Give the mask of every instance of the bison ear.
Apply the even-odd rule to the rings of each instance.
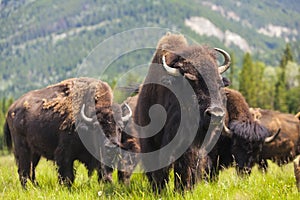
[[[231,81],[227,78],[226,77],[222,77],[222,80],[225,87],[227,87],[231,85]]]
[[[180,57],[176,54],[171,52],[163,52],[162,57],[162,63],[164,68],[167,72],[169,74],[173,76],[180,76],[180,72],[178,68],[180,68],[180,63],[178,62]],[[175,65],[176,62],[176,67]]]
[[[168,66],[172,66],[173,67],[176,62],[177,64],[178,60],[179,62],[180,56],[175,53],[167,51],[164,51],[163,56],[164,58],[165,56],[165,62]]]

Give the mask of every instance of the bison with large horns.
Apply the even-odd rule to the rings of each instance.
[[[28,178],[35,182],[35,168],[38,163],[41,156],[55,161],[58,167],[59,178],[60,182],[70,186],[74,179],[73,163],[75,159],[84,163],[90,172],[94,169],[98,169],[99,177],[111,182],[111,170],[110,161],[112,162],[117,153],[116,150],[120,143],[121,132],[123,128],[123,120],[127,120],[128,116],[122,117],[121,106],[113,104],[113,98],[111,89],[108,84],[99,80],[88,78],[75,78],[66,80],[54,85],[41,89],[28,92],[13,103],[9,108],[4,131],[8,147],[10,148],[14,147],[14,153],[18,169],[19,178],[23,187],[25,187]],[[99,159],[105,159],[105,166],[100,163]]]
[[[212,49],[206,46],[189,46],[184,36],[175,34],[168,33],[160,39],[147,75],[140,92],[135,113],[135,122],[140,129],[138,130],[140,141],[142,155],[141,160],[148,179],[154,191],[163,189],[168,181],[170,167],[174,166],[175,188],[178,189],[192,188],[196,180],[197,166],[198,155],[202,145],[204,149],[209,149],[213,142],[220,134],[225,114],[223,84],[221,74],[229,68],[230,62],[230,56],[224,50],[218,49]],[[221,53],[225,59],[223,66],[217,66],[217,53]]]

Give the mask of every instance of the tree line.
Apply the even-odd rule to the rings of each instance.
[[[243,94],[250,107],[258,107],[266,109],[277,110],[283,112],[295,114],[300,111],[300,105],[299,101],[300,97],[300,65],[294,62],[293,55],[290,45],[287,44],[283,52],[280,60],[280,64],[278,67],[268,66],[264,63],[260,61],[254,61],[250,53],[245,53],[243,57],[242,67],[238,68],[235,64],[235,57],[232,53],[232,65],[227,75],[231,82],[231,88],[238,90]],[[7,110],[14,100],[12,97],[4,97],[0,99],[0,127],[4,126]],[[133,74],[128,77],[126,81],[128,85],[136,85],[137,82],[141,82],[141,77],[137,74]],[[0,128],[0,150],[5,149],[3,133],[3,128]],[[112,79],[107,78],[107,82],[114,88],[117,80],[117,75],[114,74]],[[115,93],[116,97],[115,100],[119,102],[126,98],[123,93]]]
[[[241,92],[244,96],[246,100],[251,107],[258,107],[268,109],[277,110],[282,112],[295,113],[300,111],[300,105],[299,101],[300,97],[300,66],[294,61],[293,56],[290,45],[287,44],[280,59],[280,63],[278,67],[273,67],[267,66],[263,63],[258,61],[254,61],[249,53],[246,53],[243,58],[243,64],[240,72],[238,78],[239,86],[232,85]]]

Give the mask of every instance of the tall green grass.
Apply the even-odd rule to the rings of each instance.
[[[135,173],[132,178],[131,183],[128,187],[118,183],[115,171],[113,175],[114,184],[97,183],[97,178],[95,173],[91,178],[88,178],[87,172],[83,165],[77,162],[75,163],[76,173],[76,177],[73,187],[69,189],[58,184],[56,168],[52,161],[41,160],[36,170],[36,174],[39,185],[34,187],[29,180],[27,190],[23,190],[18,179],[17,168],[14,159],[12,155],[0,156],[0,199],[69,199],[134,199],[139,200],[143,199],[148,200],[168,199],[172,200],[183,199],[236,199],[240,200],[249,199],[300,199],[295,183],[292,163],[280,168],[276,164],[270,163],[269,173],[263,174],[255,168],[253,172],[249,178],[239,178],[236,174],[233,168],[228,169],[221,171],[218,182],[208,183],[204,182],[198,183],[192,191],[188,191],[182,194],[173,191],[173,187],[172,180],[161,195],[153,194],[145,176],[139,173]]]

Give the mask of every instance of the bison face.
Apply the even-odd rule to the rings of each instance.
[[[230,129],[232,133],[232,153],[235,159],[237,166],[237,172],[240,174],[247,174],[249,175],[254,164],[258,161],[261,154],[264,143],[268,143],[273,141],[278,135],[280,131],[280,128],[275,134],[271,135],[267,129],[259,124],[255,121],[243,122],[235,121],[230,123]]]
[[[189,47],[183,48],[179,51],[175,52],[167,51],[164,52],[162,58],[162,63],[165,70],[171,75],[177,77],[177,82],[181,83],[180,78],[185,78],[193,89],[195,94],[195,100],[199,107],[200,119],[200,130],[202,129],[207,130],[211,124],[220,125],[225,115],[225,110],[224,106],[225,100],[225,95],[222,87],[224,87],[223,81],[220,75],[229,68],[230,60],[230,56],[225,51],[218,49],[212,50],[207,47],[191,46]],[[220,52],[224,55],[225,63],[219,68],[216,62],[216,51]],[[181,87],[179,83],[176,87]],[[183,91],[185,90],[183,86]],[[174,83],[176,83],[175,79]]]
[[[105,146],[109,147],[113,147],[120,146],[121,134],[123,130],[124,132],[124,123],[128,123],[127,122],[130,118],[132,114],[132,112],[129,106],[125,105],[129,111],[129,114],[122,116],[122,110],[121,106],[117,104],[113,104],[112,107],[104,107],[96,109],[96,115],[92,118],[87,116],[85,113],[85,104],[83,104],[81,111],[81,117],[85,123],[85,125],[79,124],[81,126],[78,128],[82,128],[85,126],[87,130],[91,130],[95,129],[95,126],[99,123],[104,134],[106,138],[106,141],[104,142]],[[86,127],[91,125],[93,126],[88,129],[88,127]]]
[[[248,139],[237,136],[233,136],[232,141],[232,154],[234,157],[236,164],[236,169],[238,174],[241,175],[250,175],[252,168],[257,160],[258,160],[258,156],[260,155],[262,149],[263,141],[249,141]]]
[[[109,166],[113,166],[115,161],[119,154],[119,150],[121,135],[121,131],[124,126],[122,120],[122,118],[120,106],[114,105],[113,106],[101,107],[90,108],[90,107],[85,108],[85,104],[84,103],[80,112],[82,121],[76,128],[79,128],[78,132],[81,137],[83,143],[92,154],[99,160]],[[87,113],[94,113],[91,117],[87,116],[86,112]],[[84,129],[81,127],[85,127]]]

